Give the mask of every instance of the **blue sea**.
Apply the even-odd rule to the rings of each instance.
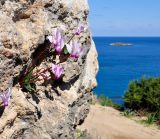
[[[160,76],[160,37],[93,37],[99,55],[98,59],[100,68],[97,77],[98,85],[96,89],[93,91],[98,95],[103,95],[107,96],[113,100],[115,102],[119,104],[123,103],[123,102],[122,98],[124,94],[128,87],[128,83],[132,80],[137,79],[139,79],[144,75],[148,77],[155,77]],[[124,42],[133,44],[133,46],[122,46],[120,47],[112,46],[108,45],[115,42]]]

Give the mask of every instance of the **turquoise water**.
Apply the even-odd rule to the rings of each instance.
[[[135,79],[139,79],[144,75],[148,77],[152,77],[151,76],[155,77],[160,76],[160,37],[127,37],[93,37],[94,40],[98,51],[99,57],[99,59],[98,57],[100,69],[98,75],[97,74],[98,87],[94,90],[97,95],[101,95],[102,94],[109,97],[110,98],[117,103],[121,103],[123,102],[121,98],[124,94],[125,90],[127,90],[129,81]],[[114,42],[124,42],[131,43],[135,46],[128,46],[120,47],[110,46],[109,44]]]

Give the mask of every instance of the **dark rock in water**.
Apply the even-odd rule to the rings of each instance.
[[[119,42],[115,42],[117,43],[111,43],[110,46],[133,46],[133,44],[129,43]]]

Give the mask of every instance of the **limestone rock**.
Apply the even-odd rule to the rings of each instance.
[[[75,129],[78,124],[81,124],[88,114],[89,108],[88,102],[90,101],[92,89],[96,86],[96,81],[95,77],[97,73],[98,69],[97,54],[94,43],[93,43],[89,29],[87,30],[79,36],[80,41],[87,50],[81,58],[77,61],[70,59],[66,60],[63,64],[65,70],[65,74],[62,81],[56,82],[52,84],[48,83],[44,85],[40,83],[37,86],[37,92],[34,94],[30,94],[22,90],[19,85],[19,80],[25,71],[36,58],[39,52],[49,45],[46,37],[52,34],[52,29],[58,27],[62,28],[66,42],[70,38],[77,27],[80,23],[88,25],[87,18],[89,12],[87,0],[12,0],[1,0],[0,3],[0,75],[0,92],[1,92],[7,89],[9,81],[14,80],[11,100],[9,106],[4,109],[4,107],[0,106],[0,139],[56,139],[73,139]],[[43,67],[51,64],[50,62],[46,63],[42,61],[36,66]],[[46,54],[44,58],[50,58],[50,56]]]

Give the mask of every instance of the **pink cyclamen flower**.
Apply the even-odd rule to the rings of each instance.
[[[86,27],[82,25],[80,25],[75,32],[75,35],[79,35],[86,30]]]
[[[5,91],[1,94],[0,95],[1,100],[2,99],[3,104],[5,107],[9,105],[9,103],[11,95],[11,88],[7,88],[9,89]]]
[[[64,72],[64,70],[62,66],[57,64],[52,64],[51,70],[54,75],[56,80],[57,80],[61,77]]]
[[[79,57],[82,53],[82,48],[80,47],[80,43],[79,43],[75,41],[71,41],[69,45],[67,44],[66,46],[68,51],[71,56],[71,57],[76,59],[79,58]]]
[[[55,49],[58,54],[60,54],[62,52],[64,45],[64,39],[61,34],[60,30],[57,28],[55,30],[54,28],[53,35],[52,36],[48,36],[49,41],[52,43],[52,47]]]

